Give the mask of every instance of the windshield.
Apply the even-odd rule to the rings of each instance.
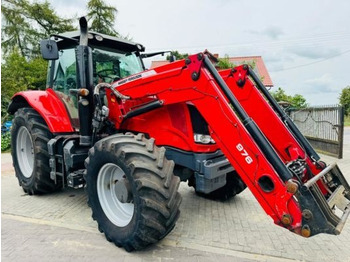
[[[48,87],[52,87],[64,103],[71,118],[74,127],[79,129],[78,110],[78,100],[77,96],[70,93],[70,90],[78,88],[77,83],[76,49],[74,47],[66,49],[59,50],[59,59],[50,61],[50,66],[48,72]],[[140,58],[136,52],[123,53],[123,52],[104,50],[97,48],[93,48],[92,52],[93,66],[93,78],[94,86],[102,82],[111,83],[127,76],[143,71],[143,65]]]
[[[116,51],[110,51],[94,48],[92,53],[93,53],[94,82],[96,84],[102,82],[110,83],[133,74],[143,71],[143,67],[139,56],[135,52],[129,53],[120,53]]]

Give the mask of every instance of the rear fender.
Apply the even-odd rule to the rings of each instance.
[[[28,105],[37,111],[43,118],[47,124],[49,128],[52,133],[70,133],[75,131],[73,127],[69,116],[64,104],[57,95],[52,89],[48,88],[47,90],[43,91],[24,91],[17,93],[12,97],[12,101],[8,109],[9,113],[13,114],[20,108],[28,106]]]

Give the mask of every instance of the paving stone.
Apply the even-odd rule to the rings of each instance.
[[[96,222],[91,219],[91,211],[87,205],[84,190],[77,190],[67,189],[53,194],[41,196],[27,196],[19,186],[12,167],[10,154],[2,154],[1,191],[2,217],[2,230],[1,234],[2,244],[2,261],[161,261],[277,261],[281,260],[326,261],[350,261],[350,223],[348,222],[339,236],[321,234],[308,239],[303,238],[273,224],[273,222],[264,212],[248,189],[236,197],[225,202],[215,201],[199,197],[195,194],[193,189],[182,183],[179,190],[183,197],[183,202],[181,206],[181,215],[175,228],[166,238],[157,245],[141,252],[128,253],[105,240],[104,235],[98,232]],[[344,158],[339,160],[323,155],[322,159],[328,163],[337,162],[349,182],[350,180],[350,135],[344,141]],[[350,128],[345,131],[350,134]]]

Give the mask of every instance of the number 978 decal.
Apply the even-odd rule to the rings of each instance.
[[[236,145],[237,150],[238,150],[245,159],[245,161],[248,163],[246,164],[250,164],[254,161],[253,160],[249,155],[248,153],[240,143]]]

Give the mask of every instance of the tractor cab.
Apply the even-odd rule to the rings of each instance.
[[[78,98],[76,90],[82,88],[86,88],[91,95],[93,92],[93,87],[100,83],[111,83],[120,79],[145,70],[140,53],[144,48],[141,44],[137,44],[126,40],[94,32],[88,32],[87,36],[88,40],[83,52],[79,52],[80,31],[75,31],[52,36],[52,39],[42,41],[41,46],[43,57],[49,61],[47,80],[47,87],[53,89],[63,102],[69,114],[72,124],[75,129],[79,129],[80,125],[79,121]]]

